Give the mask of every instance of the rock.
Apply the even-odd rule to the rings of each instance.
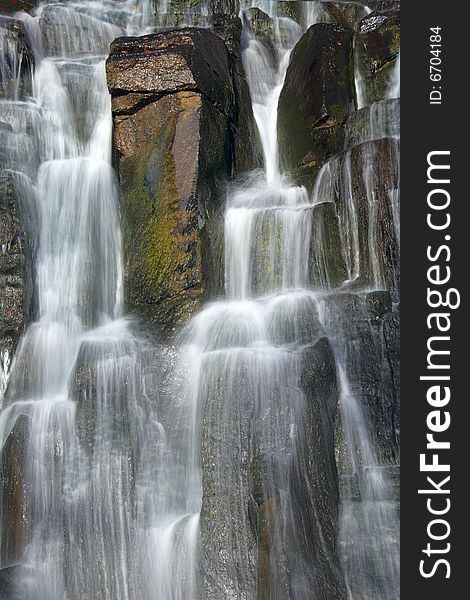
[[[332,18],[336,22],[353,31],[355,31],[360,20],[365,16],[366,12],[365,6],[361,6],[358,2],[324,2],[322,6],[325,10]]]
[[[134,430],[140,411],[148,412],[147,399],[143,390],[145,375],[142,370],[140,349],[128,331],[128,339],[105,339],[82,342],[72,378],[70,382],[70,397],[77,403],[76,418],[78,438],[90,458],[96,449],[97,430],[99,437],[99,443],[109,447],[116,446],[129,454],[129,461],[135,462],[138,458],[139,433]],[[108,414],[113,415],[110,420]]]
[[[322,337],[294,358],[290,352],[271,354],[251,348],[235,348],[207,355],[203,363],[201,396],[205,401],[202,443],[203,496],[201,518],[202,568],[207,596],[216,600],[228,598],[319,597],[344,599],[345,594],[336,553],[336,525],[339,496],[334,449],[334,418],[338,397],[335,360],[328,340]],[[299,370],[291,367],[294,359]]]
[[[344,148],[349,149],[356,145],[369,141],[388,137],[400,139],[400,98],[395,98],[376,102],[353,113],[348,120],[345,127],[345,139]]]
[[[398,198],[399,180],[398,164],[399,148],[399,140],[385,138],[360,144],[332,158],[327,164],[324,178],[319,179],[327,193],[323,197],[327,200],[336,202],[336,207],[341,225],[340,231],[343,245],[343,251],[349,271],[350,289],[363,290],[369,288],[390,290],[394,302],[398,301],[400,275]]]
[[[3,364],[7,356],[9,361],[13,356],[19,339],[25,328],[29,319],[32,293],[31,260],[31,248],[20,221],[21,208],[18,204],[15,192],[13,178],[10,173],[0,173],[0,359]]]
[[[363,19],[359,26],[359,31],[356,35],[357,64],[366,89],[366,105],[387,98],[397,64],[400,47],[400,12],[390,12],[388,13],[372,13]]]
[[[121,183],[122,201],[125,291],[126,306],[163,334],[168,334],[184,323],[199,305],[202,298],[219,292],[223,287],[221,225],[225,184],[234,174],[253,168],[254,124],[246,81],[240,72],[240,60],[231,55],[220,38],[206,29],[184,29],[137,38],[122,38],[114,41],[107,63],[107,73],[113,108],[115,161]]]
[[[343,351],[345,359],[345,370],[351,391],[362,409],[376,449],[378,465],[397,464],[399,455],[399,416],[400,412],[399,347],[399,318],[398,309],[392,304],[390,292],[375,291],[364,294],[340,293],[325,297],[326,331]],[[343,445],[342,434],[338,433],[337,449],[338,455],[338,466],[342,476],[353,476]]]
[[[336,211],[336,206],[334,202],[323,202],[315,205],[312,212],[312,227],[310,257],[310,279],[312,286],[316,289],[331,289],[339,286],[349,278],[343,254],[338,217]]]
[[[2,64],[0,70],[0,98],[6,98],[10,99],[21,100],[28,96],[31,92],[31,75],[34,65],[34,56],[27,32],[22,21],[13,17],[8,17],[0,14],[0,42],[2,45]]]
[[[273,42],[274,38],[274,22],[272,18],[260,9],[256,7],[244,10],[243,17],[249,21],[249,26],[251,31],[254,35],[269,51],[272,57],[274,63],[276,52],[275,47]]]
[[[208,4],[210,13],[212,15],[224,14],[225,15],[229,14],[234,15],[238,15],[240,11],[240,0],[209,0]]]
[[[334,424],[339,396],[335,358],[328,338],[322,337],[314,344],[305,348],[302,353],[300,382],[307,401],[307,408],[304,450],[295,462],[291,478],[292,493],[296,500],[292,508],[293,534],[301,530],[305,534],[297,537],[298,551],[291,556],[288,565],[294,598],[313,597],[342,599],[347,597],[339,565],[336,543],[337,539],[337,524],[339,505],[339,489],[334,450]]]
[[[18,578],[21,572],[21,566],[13,565],[11,566],[0,568],[0,597],[4,600],[24,600],[24,596],[18,588],[17,584]]]
[[[400,8],[400,0],[364,0],[364,3],[371,9],[375,12],[383,12],[398,11]]]
[[[27,11],[29,12],[39,4],[39,0],[2,0],[0,3],[0,14],[9,14],[14,13],[20,11]]]
[[[0,463],[1,473],[0,496],[2,536],[0,545],[2,560],[2,566],[7,566],[17,563],[24,546],[26,531],[26,516],[27,512],[25,502],[24,478],[25,460],[29,427],[29,417],[24,415],[17,418],[10,433],[7,438],[3,447]],[[0,593],[6,584],[4,570],[0,570]]]
[[[311,185],[318,170],[324,162],[342,148],[344,137],[343,125],[349,115],[354,96],[354,83],[352,53],[352,33],[339,24],[318,24],[312,26],[304,35],[293,50],[284,85],[280,96],[278,112],[278,129],[282,163],[285,169],[290,170],[299,182]]]

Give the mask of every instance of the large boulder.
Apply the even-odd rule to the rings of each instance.
[[[115,162],[121,183],[122,199],[125,293],[127,309],[136,313],[161,333],[168,333],[185,322],[198,306],[203,297],[219,292],[223,286],[222,263],[222,246],[220,238],[223,199],[226,182],[236,173],[253,167],[254,128],[248,90],[237,60],[230,54],[221,38],[206,29],[184,29],[137,38],[122,38],[114,41],[107,63],[108,83],[112,98]]]
[[[278,118],[279,145],[283,167],[292,172],[300,182],[310,184],[323,163],[342,148],[344,137],[343,125],[347,118],[353,105],[354,85],[352,33],[341,25],[324,23],[311,26],[294,48],[279,101]]]
[[[344,1],[340,2],[324,2],[323,7],[333,20],[339,23],[349,29],[355,31],[359,22],[367,13],[366,7],[357,2],[347,2]]]

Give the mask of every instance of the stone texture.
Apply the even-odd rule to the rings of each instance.
[[[39,1],[37,0],[0,0],[0,14],[10,14],[19,11],[27,11],[29,12],[38,5]]]
[[[303,350],[300,382],[307,401],[306,436],[306,447],[293,470],[291,484],[296,493],[297,501],[294,506],[293,520],[298,531],[302,531],[306,534],[298,539],[300,554],[305,559],[299,561],[293,556],[289,568],[294,598],[307,597],[306,593],[319,598],[333,598],[341,600],[346,598],[346,592],[340,569],[337,551],[337,524],[339,504],[339,491],[334,448],[334,424],[339,396],[335,357],[328,338],[322,336],[318,341]],[[307,473],[308,499],[302,497],[306,492],[302,481]]]
[[[345,369],[351,389],[363,410],[367,422],[370,426],[379,464],[394,464],[399,461],[399,440],[400,434],[399,421],[400,407],[399,400],[400,388],[399,365],[400,345],[399,322],[399,306],[392,303],[390,292],[375,291],[367,293],[342,293],[332,294],[324,299],[327,318],[325,326],[328,333],[333,339],[337,339],[346,357]],[[342,475],[351,475],[350,468],[343,453],[342,442],[337,439],[338,463]]]
[[[364,16],[366,12],[365,7],[356,2],[341,2],[337,3],[333,2],[325,2],[323,6],[325,10],[335,22],[339,23],[350,30],[355,31],[360,21]]]
[[[21,20],[15,18],[10,16],[6,17],[1,14],[3,11],[0,10],[0,39],[2,42],[2,51],[4,54],[0,68],[0,98],[21,99],[31,93],[31,71],[34,64],[34,58],[33,54],[26,30]]]
[[[330,289],[338,287],[349,278],[343,254],[338,217],[335,202],[322,202],[314,206],[312,213],[312,223],[311,246],[309,259],[310,279],[313,289]]]
[[[338,152],[342,147],[344,136],[343,125],[349,115],[353,103],[354,93],[354,83],[352,53],[352,33],[339,24],[316,24],[309,29],[294,48],[279,102],[278,115],[278,129],[282,164],[302,183],[311,184],[320,166],[331,156]]]
[[[358,55],[358,63],[360,71],[365,79],[367,90],[367,104],[385,99],[389,85],[400,49],[400,15],[398,11],[384,13],[373,12],[362,20],[359,26],[359,31],[356,35],[356,51]]]
[[[356,254],[358,258],[357,273],[351,273],[350,289],[362,290],[370,287],[389,290],[394,301],[398,301],[400,275],[399,242],[397,227],[398,206],[394,207],[393,196],[398,195],[399,181],[398,165],[399,149],[399,140],[385,138],[359,144],[347,151],[341,153],[331,159],[328,164],[330,178],[328,187],[329,199],[334,201],[341,224],[343,255],[348,256],[352,271]]]
[[[4,172],[0,177],[0,356],[2,360],[5,355],[12,357],[19,339],[28,321],[30,309],[32,291],[31,268],[31,250],[20,221],[19,214],[12,176]]]
[[[0,544],[2,563],[2,567],[13,565],[18,561],[25,541],[26,510],[25,503],[24,476],[24,465],[29,427],[29,418],[25,415],[18,418],[2,449],[0,464],[1,475],[0,486],[0,506],[2,513],[2,536]],[[2,584],[2,577],[0,572],[0,592]]]
[[[139,38],[120,38],[113,43],[107,65],[108,84],[112,95],[114,126],[115,161],[121,183],[122,202],[126,306],[161,333],[170,333],[187,320],[203,298],[219,292],[223,284],[221,232],[222,205],[226,182],[236,173],[250,169],[253,165],[254,127],[247,85],[241,72],[239,59],[229,52],[221,38],[204,29],[185,29]]]

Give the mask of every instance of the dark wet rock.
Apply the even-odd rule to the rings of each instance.
[[[77,402],[76,419],[78,435],[82,446],[91,458],[96,447],[96,437],[103,443],[117,446],[129,452],[131,458],[137,460],[137,452],[138,434],[131,429],[136,426],[138,412],[147,410],[147,399],[143,391],[143,383],[144,375],[141,368],[140,355],[138,349],[130,336],[128,341],[123,340],[114,342],[104,340],[82,342],[76,364],[75,371],[70,383],[70,397]]]
[[[341,348],[346,360],[345,366],[350,388],[363,411],[373,437],[379,464],[395,464],[399,458],[399,430],[400,396],[399,361],[400,352],[399,331],[399,315],[398,308],[392,304],[390,293],[383,291],[375,291],[365,294],[342,293],[326,296],[324,300],[326,317],[325,329]],[[345,457],[341,433],[338,432],[337,450],[338,454],[338,462],[342,475],[351,475],[350,468]]]
[[[29,12],[39,4],[39,0],[0,0],[0,14],[9,14],[14,13],[20,11],[27,11]]]
[[[366,13],[365,6],[361,6],[358,2],[324,2],[322,6],[334,21],[353,31],[355,31],[359,23]]]
[[[304,294],[300,294],[296,297],[295,295],[288,295],[284,302],[279,302],[271,308],[271,313],[268,321],[269,341],[274,344],[278,345],[285,344],[299,344],[303,345],[310,344],[324,333],[319,317],[317,304],[311,295]]]
[[[301,531],[305,534],[298,538],[299,553],[288,561],[293,597],[306,597],[305,593],[309,592],[312,597],[334,598],[342,599],[347,597],[341,573],[337,551],[337,524],[339,504],[339,490],[334,447],[334,424],[339,396],[335,357],[328,338],[322,337],[313,345],[305,348],[302,353],[300,383],[306,398],[307,408],[305,439],[306,447],[299,450],[293,468],[291,479],[292,493],[297,500],[292,508],[292,532]]]
[[[400,12],[391,12],[389,13],[372,13],[362,20],[359,27],[359,32],[356,36],[356,42],[357,62],[367,89],[367,104],[385,99],[400,51]]]
[[[0,39],[2,42],[2,61],[0,69],[0,98],[23,99],[31,93],[31,75],[34,64],[34,56],[27,32],[22,21],[13,17],[7,17],[0,14]]]
[[[323,202],[313,206],[312,219],[311,246],[309,259],[310,263],[310,281],[315,289],[331,289],[339,286],[348,279],[348,273],[344,258],[338,218],[335,202]]]
[[[343,125],[349,115],[353,103],[354,93],[354,82],[352,52],[352,33],[339,24],[318,24],[312,26],[304,35],[293,50],[283,89],[280,96],[278,114],[278,128],[282,162],[285,168],[293,173],[297,180],[303,183],[311,184],[320,166],[331,156],[337,153],[343,146],[344,134]]]
[[[246,81],[240,71],[241,62],[228,51],[221,38],[204,29],[185,29],[178,31],[135,38],[120,38],[113,43],[107,66],[108,83],[113,103],[115,160],[121,182],[122,202],[126,306],[162,333],[168,333],[185,322],[199,305],[202,298],[219,292],[223,285],[222,264],[221,224],[225,184],[233,175],[253,168],[254,158],[250,149],[254,147],[254,125]]]
[[[215,600],[224,600],[228,598],[256,598],[256,590],[258,549],[257,531],[258,506],[251,492],[251,484],[253,477],[250,436],[254,411],[254,393],[249,374],[251,355],[242,352],[233,357],[227,356],[227,367],[236,378],[221,377],[216,353],[207,357],[202,376],[204,383],[201,395],[205,402],[201,446],[203,493],[200,522],[201,540],[201,561],[205,593],[206,597]],[[262,502],[262,475],[259,480],[259,497]],[[258,461],[260,469],[265,464]]]
[[[3,600],[25,600],[24,596],[18,588],[18,578],[21,571],[21,566],[14,565],[6,567],[0,569],[0,598]]]
[[[0,485],[0,500],[2,527],[2,536],[0,544],[2,560],[2,565],[11,565],[16,563],[20,556],[25,542],[26,530],[26,500],[24,474],[27,443],[29,428],[29,418],[24,415],[18,418],[3,447],[0,465],[1,472]],[[0,598],[6,597],[1,595],[2,587],[7,585],[6,570],[0,570]]]
[[[388,484],[383,492],[382,501],[390,501],[398,506],[400,498],[400,469],[398,465],[385,465],[387,466],[365,467],[365,472],[369,469],[377,471],[377,475],[383,477]],[[360,479],[368,476],[364,473],[354,474],[356,475],[341,475],[339,479],[341,494],[348,498],[349,501],[358,502],[362,500],[362,496],[360,486]]]
[[[31,249],[20,221],[19,209],[15,193],[13,177],[8,173],[2,173],[0,177],[0,357],[2,361],[6,354],[12,358],[19,339],[24,330],[29,318],[32,290],[31,267]]]
[[[274,27],[274,22],[272,18],[260,9],[256,7],[244,10],[243,17],[249,21],[249,26],[251,31],[254,35],[270,52],[273,62],[275,58],[275,48],[273,43]]]
[[[397,98],[380,101],[372,104],[352,113],[345,126],[345,140],[344,147],[347,149],[364,142],[387,137],[396,138],[400,138],[400,99]]]
[[[363,0],[366,5],[375,12],[383,12],[398,11],[400,8],[400,0]]]
[[[343,251],[347,255],[347,264],[351,265],[351,280],[349,284],[350,289],[361,290],[370,288],[390,290],[394,302],[398,301],[400,274],[398,222],[398,202],[399,174],[398,169],[399,141],[395,139],[385,138],[356,145],[351,149],[332,158],[328,164],[330,178],[328,188],[329,200],[335,201],[337,211],[341,224],[341,234],[344,240]]]

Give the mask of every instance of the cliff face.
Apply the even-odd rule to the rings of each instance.
[[[134,39],[119,39],[113,43],[107,65],[108,84],[112,97],[116,165],[121,185],[124,244],[126,301],[128,310],[136,313],[162,333],[168,333],[185,322],[199,305],[202,298],[220,292],[223,286],[221,224],[225,184],[236,174],[253,168],[254,128],[248,89],[240,68],[239,57],[229,52],[222,39],[206,29],[185,29]]]

